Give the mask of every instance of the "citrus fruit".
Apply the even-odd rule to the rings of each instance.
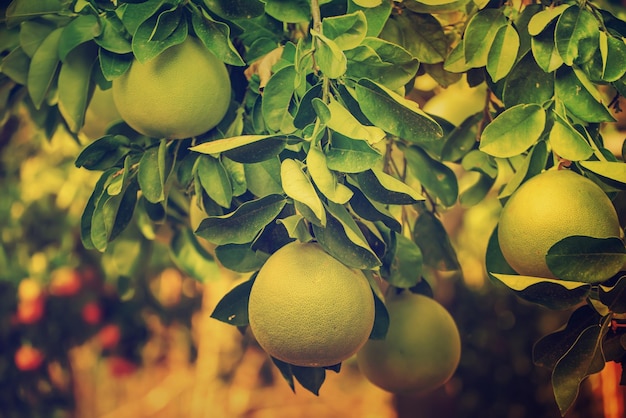
[[[555,243],[569,236],[578,235],[598,238],[619,237],[620,227],[616,211],[611,201],[602,189],[589,179],[569,170],[550,170],[535,176],[523,183],[507,201],[501,213],[498,228],[498,239],[503,256],[511,267],[521,275],[549,278],[555,277],[548,267],[545,258],[548,251]]]
[[[351,269],[324,251],[319,244],[294,242],[286,245],[270,256],[260,270],[251,289],[248,308],[250,328],[262,348],[273,357],[293,365],[314,367],[335,365],[352,356],[368,339],[373,326],[375,309],[372,291],[366,278],[360,270]]]
[[[123,120],[135,130],[149,137],[177,139],[192,137],[203,133],[216,126],[225,115],[230,104],[231,88],[228,72],[224,64],[203,45],[197,38],[188,37],[183,43],[169,47],[158,56],[144,63],[134,60],[129,70],[121,76],[113,80],[112,86],[114,103]]]
[[[390,322],[386,337],[382,340],[369,340],[357,354],[357,365],[366,378],[375,385],[389,392],[411,394],[424,393],[436,389],[448,381],[454,373],[460,361],[461,349],[460,335],[454,320],[447,310],[435,300],[426,296],[405,291],[401,293],[389,295],[386,302]]]

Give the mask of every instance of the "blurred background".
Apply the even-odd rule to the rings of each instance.
[[[84,145],[103,134],[107,125],[116,118],[107,92],[98,91],[88,111],[86,127],[77,140],[60,128],[49,138],[24,110],[4,115],[0,139],[0,418],[139,418],[269,417],[448,418],[555,418],[560,416],[552,393],[549,372],[532,364],[533,342],[563,325],[571,312],[555,312],[521,301],[506,289],[490,281],[483,267],[487,241],[497,221],[500,205],[494,196],[472,207],[457,206],[444,215],[444,222],[457,250],[463,273],[431,272],[427,278],[438,300],[453,314],[461,332],[463,349],[461,364],[453,378],[441,389],[420,397],[394,396],[371,385],[361,376],[354,360],[345,361],[339,374],[329,372],[318,398],[296,384],[295,394],[250,335],[209,317],[218,300],[244,278],[207,262],[204,283],[190,278],[172,260],[167,227],[155,228],[140,219],[103,254],[83,249],[80,238],[81,215],[99,174],[75,168],[74,160]],[[618,384],[622,370],[609,362],[604,371],[584,381],[577,402],[567,418],[623,418],[625,391]],[[441,93],[424,79],[414,98],[422,104]],[[626,126],[619,124],[604,136],[620,151]],[[461,187],[472,182],[460,174]],[[434,101],[429,110],[436,114]]]

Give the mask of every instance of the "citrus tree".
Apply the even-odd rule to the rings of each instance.
[[[573,309],[569,323],[535,344],[534,363],[551,368],[555,399],[563,415],[573,405],[582,379],[601,370],[607,361],[623,362],[625,352],[626,279],[619,275],[626,258],[621,222],[613,203],[626,187],[623,151],[610,152],[602,137],[618,116],[620,97],[626,94],[626,26],[624,9],[610,2],[581,1],[389,0],[39,0],[14,0],[6,9],[1,34],[1,85],[3,118],[24,107],[50,138],[59,128],[75,135],[79,143],[94,92],[111,90],[121,120],[110,124],[104,135],[84,145],[74,164],[99,176],[81,216],[80,234],[83,247],[137,266],[150,257],[151,241],[167,239],[171,259],[190,276],[205,281],[218,265],[251,277],[228,293],[213,312],[214,318],[241,327],[251,325],[292,388],[295,380],[317,394],[327,370],[340,371],[340,362],[363,346],[362,365],[381,339],[392,346],[413,343],[387,340],[409,333],[401,322],[421,308],[402,308],[405,299],[428,307],[433,272],[461,270],[455,252],[440,216],[454,205],[472,206],[495,195],[504,206],[501,230],[492,234],[485,259],[488,276],[525,299],[552,309]],[[426,78],[452,92],[448,103],[466,103],[463,116],[445,116],[433,105],[420,107],[412,95],[418,80]],[[458,363],[458,330],[447,322],[448,335],[435,335],[442,330],[425,323],[424,333],[447,343],[450,354],[432,380],[437,386],[448,378]],[[387,370],[364,374],[398,382],[404,369],[391,359]],[[326,322],[310,331],[314,307]],[[409,375],[406,386],[389,390],[425,389]],[[357,313],[355,322],[338,321],[331,311],[344,315]],[[449,321],[447,315],[431,312],[431,323]],[[281,349],[310,354],[312,358],[293,358]],[[434,351],[419,346],[414,356],[427,356]],[[561,182],[546,177],[560,171]],[[460,188],[459,177],[473,180]],[[366,280],[372,295],[362,292]],[[129,239],[138,244],[127,252]]]

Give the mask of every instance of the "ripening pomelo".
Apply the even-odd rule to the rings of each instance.
[[[248,309],[251,330],[261,347],[271,356],[288,363],[301,366],[330,366],[342,362],[357,352],[369,338],[373,325],[375,312],[373,294],[367,279],[362,272],[348,267],[327,253],[316,243],[300,243],[294,242],[286,245],[270,256],[259,272],[251,289]]]
[[[228,72],[224,64],[196,38],[189,36],[182,44],[171,46],[156,57],[144,63],[134,60],[129,70],[121,76],[113,80],[113,98],[118,111],[125,122],[138,132],[148,136],[158,138],[181,139],[199,135],[215,127],[225,115],[229,107],[231,96],[231,86]]]
[[[386,337],[382,340],[369,340],[357,354],[357,362],[360,370],[370,382],[387,391],[395,393],[414,394],[429,392],[441,386],[451,378],[460,362],[461,348],[460,336],[455,321],[446,309],[435,300],[426,296],[405,291],[399,294],[392,293],[387,297],[386,304],[390,322]]]
[[[498,239],[502,253],[509,265],[521,275],[549,278],[555,277],[548,267],[545,258],[548,251],[554,244],[566,237],[576,235],[598,238],[619,237],[621,231],[616,211],[611,201],[603,190],[591,180],[568,169],[547,171],[533,177],[521,185],[508,200],[502,210],[498,226]]]

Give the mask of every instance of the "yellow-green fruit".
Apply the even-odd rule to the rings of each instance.
[[[611,201],[601,188],[589,179],[568,170],[550,170],[535,176],[524,183],[507,201],[502,211],[498,226],[498,239],[502,253],[509,265],[521,275],[551,278],[555,277],[548,267],[545,258],[548,251],[555,243],[569,236],[579,235],[597,238],[620,237],[620,227],[616,211]]]
[[[361,271],[349,268],[327,253],[317,243],[302,243],[294,242],[286,245],[271,255],[260,270],[251,289],[248,308],[250,328],[262,348],[273,357],[288,363],[301,366],[330,366],[342,362],[357,352],[367,340],[373,327],[375,309],[373,295],[367,279]]]
[[[151,137],[177,139],[186,138],[202,134],[217,125],[225,115],[230,104],[231,88],[229,76],[225,65],[196,38],[190,36],[181,44],[170,47],[156,57],[144,63],[135,60],[128,71],[113,81],[113,98],[118,111],[125,122],[138,132]]]
[[[390,321],[388,331],[384,340],[369,340],[357,354],[358,367],[368,380],[388,392],[410,394],[429,392],[445,384],[453,375],[460,361],[461,351],[461,344],[459,332],[454,320],[447,310],[434,299],[405,291],[405,292],[388,296],[386,303]]]

